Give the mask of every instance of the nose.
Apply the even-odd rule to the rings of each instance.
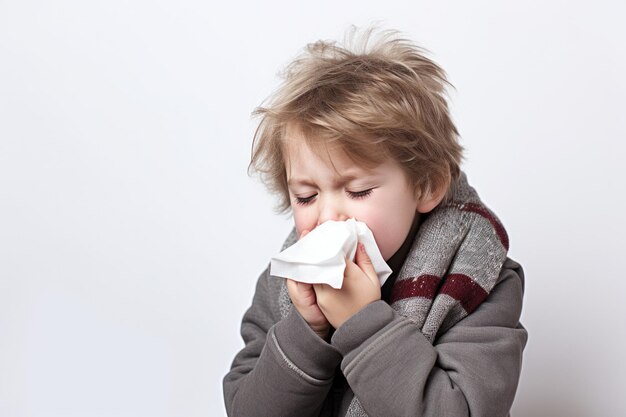
[[[342,199],[335,196],[327,196],[318,202],[318,209],[319,209],[317,225],[319,225],[329,220],[339,221],[343,221],[347,220],[350,216],[346,212],[345,204],[340,200]]]

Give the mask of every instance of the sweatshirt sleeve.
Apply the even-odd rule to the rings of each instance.
[[[269,276],[267,269],[259,278],[252,305],[247,311],[242,320],[241,333],[245,346],[236,356],[232,364],[230,372],[224,377],[223,384],[225,403],[228,416],[232,417],[263,416],[299,417],[318,416],[332,383],[335,371],[341,360],[341,356],[337,349],[316,335],[300,315],[294,307],[284,320],[279,320],[280,316],[277,300],[280,280]]]
[[[523,270],[517,263],[507,259],[496,285],[486,300],[473,312],[435,340],[432,346],[413,323],[398,314],[382,300],[372,303],[345,322],[333,335],[332,342],[344,356],[341,367],[351,388],[369,417],[421,416],[488,417],[507,416],[512,405],[519,379],[522,361],[522,352],[527,340],[527,332],[519,322],[522,307],[523,287]]]

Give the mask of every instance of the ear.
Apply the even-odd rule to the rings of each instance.
[[[440,187],[433,192],[425,194],[422,198],[418,201],[416,210],[420,213],[424,214],[429,212],[433,210],[442,201],[445,196],[450,184],[449,179],[445,184]]]

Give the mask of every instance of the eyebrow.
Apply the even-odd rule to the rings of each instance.
[[[288,186],[296,186],[301,185],[310,186],[315,187],[313,186],[317,185],[308,179],[304,178],[290,178],[288,181]],[[354,175],[345,175],[339,177],[334,180],[335,185],[345,184],[350,182],[361,177]],[[366,175],[369,177],[375,175],[370,173]]]

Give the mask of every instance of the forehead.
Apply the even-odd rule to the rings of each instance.
[[[326,132],[305,131],[295,123],[290,123],[285,128],[281,145],[286,169],[288,174],[293,169],[297,169],[304,166],[322,163],[326,168],[330,168],[338,174],[345,174],[346,169],[357,172],[374,170],[389,159],[381,150],[368,149],[368,144],[354,139],[347,139],[338,137]]]
[[[291,127],[287,129],[283,142],[283,152],[287,176],[316,173],[321,174],[322,172],[336,176],[356,176],[373,167],[362,167],[359,163],[349,156],[348,151],[337,141],[328,141],[323,139],[307,137],[300,129]]]
[[[373,166],[363,166],[348,155],[348,151],[336,146],[329,144],[316,149],[308,145],[306,140],[294,140],[289,143],[284,152],[285,158],[286,180],[288,188],[292,190],[310,186],[314,187],[324,184],[337,187],[352,183],[364,186],[389,181],[400,181],[408,186],[409,182],[405,172],[396,161],[391,158],[384,158],[383,161]]]

